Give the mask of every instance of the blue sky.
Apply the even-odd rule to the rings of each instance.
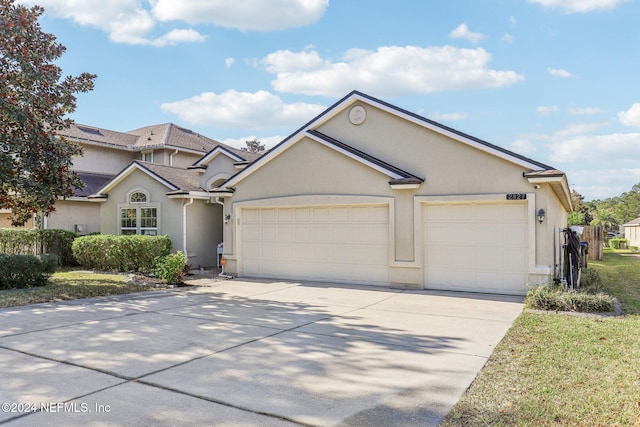
[[[78,108],[72,117],[80,123],[124,132],[148,125],[172,122],[234,146],[244,146],[244,141],[257,138],[270,147],[351,91],[355,89],[567,172],[570,185],[589,200],[619,195],[640,181],[640,57],[639,52],[640,0],[454,0],[442,1],[315,0],[19,0],[27,5],[38,3],[47,10],[41,21],[44,30],[55,34],[68,50],[59,63],[66,74],[97,73],[96,90],[79,96]]]

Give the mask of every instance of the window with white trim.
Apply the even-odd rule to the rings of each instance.
[[[158,235],[159,224],[158,215],[159,209],[157,205],[148,203],[150,198],[146,191],[138,190],[134,190],[127,195],[127,204],[121,205],[119,207],[120,234],[125,235],[141,234],[142,235]]]
[[[150,151],[146,152],[142,152],[142,160],[145,162],[153,163],[153,151]]]

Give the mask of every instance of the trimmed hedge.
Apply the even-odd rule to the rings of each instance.
[[[620,237],[618,238],[613,238],[609,240],[609,244],[610,248],[615,249],[620,249],[622,245],[623,246],[626,246],[627,242],[626,238]]]
[[[168,255],[171,249],[171,241],[168,236],[116,235],[91,235],[76,238],[72,246],[73,254],[80,265],[87,268],[105,271],[135,272],[148,273],[152,272],[154,268],[154,262],[156,258]]]
[[[0,253],[7,254],[24,254],[35,255],[48,253],[57,254],[59,264],[64,266],[75,265],[75,261],[72,251],[72,242],[78,236],[75,232],[59,229],[24,229],[0,228]]]
[[[50,275],[54,273],[58,265],[58,257],[54,254],[45,254],[40,256],[21,254],[14,254],[10,255],[4,254],[0,254],[0,289],[24,288],[45,285]]]

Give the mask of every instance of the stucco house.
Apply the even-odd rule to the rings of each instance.
[[[173,248],[187,251],[192,264],[206,266],[216,265],[216,246],[222,239],[222,222],[221,205],[215,203],[208,190],[216,187],[259,155],[236,149],[177,125],[169,123],[145,127],[127,132],[120,132],[79,124],[59,132],[66,138],[81,145],[84,155],[74,158],[73,167],[85,184],[84,188],[74,190],[73,196],[56,201],[56,211],[42,218],[44,228],[68,229],[83,235],[94,232],[117,234],[166,234],[171,237]],[[10,227],[9,211],[0,211],[0,227]],[[24,226],[34,227],[33,218]]]
[[[566,174],[549,166],[460,132],[362,93],[354,91],[303,126],[264,155],[226,181],[217,191],[217,196],[224,200],[224,240],[225,272],[237,276],[338,282],[371,285],[519,294],[524,294],[529,286],[549,281],[554,275],[559,253],[558,230],[566,226],[567,213],[572,208]]]
[[[624,231],[624,236],[628,243],[628,247],[640,247],[640,217],[639,217],[623,225]]]

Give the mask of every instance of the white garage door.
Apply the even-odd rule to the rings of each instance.
[[[388,206],[327,206],[260,208],[246,208],[242,210],[241,267],[243,276],[252,277],[277,278],[382,285],[388,285],[389,239]]]
[[[426,204],[424,210],[425,283],[426,288],[516,294],[523,294],[526,290],[528,263],[528,235],[527,202],[509,202],[500,203]]]

